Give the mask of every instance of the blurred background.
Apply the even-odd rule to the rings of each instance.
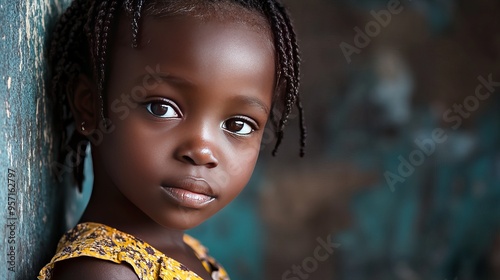
[[[298,117],[292,121],[285,134],[284,144],[276,158],[271,157],[272,143],[264,141],[261,158],[251,183],[240,197],[225,210],[193,232],[211,248],[212,252],[227,268],[234,279],[254,279],[419,280],[473,280],[500,279],[500,91],[500,0],[433,0],[284,0],[291,12],[299,38],[303,60],[301,93],[306,110],[308,144],[305,158],[299,159]],[[321,245],[328,242],[335,243],[333,253]]]

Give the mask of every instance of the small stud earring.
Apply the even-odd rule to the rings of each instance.
[[[84,120],[81,124],[81,130],[84,131],[85,131],[85,122]]]

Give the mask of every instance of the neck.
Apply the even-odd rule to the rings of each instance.
[[[94,222],[104,224],[139,238],[158,249],[165,248],[174,248],[185,247],[183,240],[184,230],[166,228],[157,223],[144,213],[125,197],[115,185],[105,176],[103,176],[102,168],[94,160],[94,183],[91,198],[79,222]]]

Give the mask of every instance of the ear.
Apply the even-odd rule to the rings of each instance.
[[[101,107],[96,84],[84,74],[80,74],[74,79],[73,88],[67,91],[67,96],[75,121],[75,127],[78,132],[84,135],[88,135],[98,127],[98,125],[100,114],[100,105]]]

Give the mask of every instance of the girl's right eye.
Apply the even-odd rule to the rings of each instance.
[[[178,111],[177,107],[173,104],[172,103],[165,100],[160,100],[162,101],[153,101],[145,104],[147,111],[154,116],[160,118],[178,118],[180,117],[180,113]]]

